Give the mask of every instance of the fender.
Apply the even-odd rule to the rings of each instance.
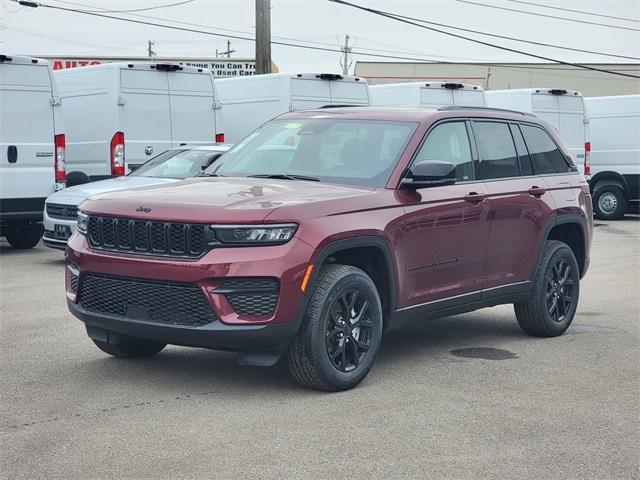
[[[616,186],[622,189],[625,196],[629,197],[629,189],[627,181],[621,174],[612,171],[598,172],[590,181],[590,188],[593,194],[605,186]]]
[[[385,240],[379,236],[371,235],[355,237],[333,241],[322,247],[313,255],[310,261],[314,266],[307,289],[305,291],[295,320],[297,324],[298,329],[301,325],[320,272],[320,267],[326,260],[331,255],[339,251],[361,247],[375,247],[381,250],[389,273],[389,277],[388,281],[390,289],[389,294],[389,323],[393,323],[396,315],[396,289],[397,271],[390,248]]]
[[[588,268],[588,254],[590,246],[588,237],[586,232],[588,231],[587,221],[585,217],[577,214],[563,214],[563,215],[555,217],[549,220],[546,225],[543,232],[540,236],[540,240],[538,246],[535,260],[528,277],[530,281],[533,281],[537,266],[539,262],[542,251],[552,229],[558,225],[569,224],[577,224],[580,228],[584,244],[585,252],[584,262],[581,274],[581,278],[584,276]]]

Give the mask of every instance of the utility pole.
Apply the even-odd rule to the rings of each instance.
[[[343,47],[341,47],[341,51],[342,51],[344,56],[340,59],[340,64],[343,70],[343,75],[349,75],[349,69],[352,64],[350,57],[350,52],[351,54],[352,49],[349,45],[349,39],[350,39],[349,35],[345,35],[345,42]]]
[[[152,50],[152,46],[153,46],[157,43],[154,41],[149,40],[148,43],[148,57],[151,58],[156,56],[156,52]]]
[[[227,50],[223,52],[219,52],[217,48],[216,51],[216,58],[220,57],[218,56],[221,55],[227,55],[227,58],[231,58],[231,53],[235,53],[236,51],[231,49],[231,44],[230,40],[227,40]]]
[[[270,19],[270,0],[255,0],[256,20],[256,36],[255,51],[256,75],[271,73],[271,42]]]

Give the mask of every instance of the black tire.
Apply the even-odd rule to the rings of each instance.
[[[293,341],[287,352],[287,361],[290,373],[297,382],[306,387],[326,391],[340,391],[355,387],[366,377],[374,362],[381,341],[383,321],[382,309],[378,292],[375,285],[369,276],[361,270],[352,266],[334,264],[324,267],[320,273],[310,300],[300,331]],[[345,311],[351,312],[346,322],[342,316]],[[330,349],[335,358],[330,358]]]
[[[66,174],[66,186],[69,187],[89,183],[91,182],[90,177],[86,173],[79,171],[74,171]]]
[[[166,347],[166,344],[158,343],[145,340],[138,340],[114,344],[92,339],[92,340],[97,347],[104,352],[115,357],[132,359],[135,358],[142,358],[152,356],[158,353]]]
[[[39,242],[43,233],[43,226],[39,223],[30,223],[12,227],[6,232],[6,239],[13,248],[18,249],[30,249],[36,246]]]
[[[573,252],[568,245],[562,242],[553,240],[546,242],[537,267],[529,300],[514,304],[515,313],[519,325],[527,334],[543,337],[551,337],[560,335],[565,332],[572,322],[576,311],[579,298],[579,285],[580,275],[578,265]],[[563,283],[562,278],[567,278]]]
[[[594,193],[593,202],[595,217],[602,220],[617,220],[622,218],[626,213],[628,205],[628,201],[626,198],[622,189],[614,185],[609,185],[598,188],[596,184],[596,189]]]

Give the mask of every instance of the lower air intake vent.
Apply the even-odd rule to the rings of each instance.
[[[89,312],[121,317],[132,320],[166,324],[190,326],[202,326],[217,320],[216,316],[200,288],[193,284],[154,281],[89,273],[84,273],[80,283],[79,302],[82,307]]]

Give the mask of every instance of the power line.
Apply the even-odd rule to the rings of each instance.
[[[194,2],[196,0],[183,0],[183,1],[167,4],[159,5],[148,7],[140,8],[136,9],[120,10],[98,9],[100,10],[86,11],[93,13],[97,12],[108,13],[129,13],[146,11],[177,6],[186,4]]]
[[[140,20],[118,17],[57,6],[21,0],[10,0],[16,3],[26,3],[32,7],[40,7],[82,14],[132,23],[169,29],[213,36],[231,38],[248,41],[256,41],[251,37],[233,35],[161,24]],[[406,60],[421,63],[457,64],[457,62],[437,61],[427,58],[420,58],[395,55],[388,55],[356,51],[352,51],[353,55],[394,59],[395,60]],[[574,64],[523,53],[538,58],[553,62],[590,70],[620,75],[625,77],[640,78],[635,75],[627,74]],[[339,49],[296,44],[279,41],[271,41],[275,45],[329,52],[342,53]],[[442,31],[396,18],[388,14],[382,14],[390,18],[424,28],[486,45],[493,46],[492,44]],[[505,68],[532,69],[544,69],[545,66],[529,66],[503,65],[493,62],[483,62],[477,63],[467,62],[468,65],[499,66]],[[520,51],[504,47],[509,51],[520,53]],[[364,7],[355,6],[359,8],[364,9]]]
[[[544,56],[538,55],[507,47],[491,43],[438,29],[398,17],[393,14],[362,6],[348,2],[344,0],[328,0],[328,1],[340,4],[361,10],[408,24],[457,38],[503,50],[556,63],[573,66],[579,68],[610,74],[634,78],[640,78],[639,76],[612,71],[575,63],[567,62]]]
[[[596,51],[575,48],[549,44],[506,36],[459,27],[454,25],[450,25],[394,14],[395,16],[434,25],[483,35],[542,46],[579,52],[632,60],[640,60],[640,57],[627,56]],[[244,31],[229,29],[221,27],[181,21],[146,15],[135,14],[131,14],[131,16],[171,22],[191,26],[208,28],[250,35],[252,33]],[[288,41],[300,42],[333,47],[334,43],[311,41],[288,37],[273,36],[272,38]],[[491,63],[482,61],[478,59],[467,58],[445,57],[435,55],[430,55],[433,57],[426,61],[438,61],[443,59],[456,60],[465,60],[478,61],[484,63]],[[362,47],[357,47],[361,51],[365,51],[389,53],[405,53],[404,51],[377,49]],[[58,2],[73,5],[85,7],[91,7],[88,5],[67,0],[57,0]],[[109,13],[106,9],[99,13]],[[372,40],[366,39],[375,43],[380,43]],[[413,54],[418,52],[406,52]]]
[[[575,48],[550,44],[542,42],[521,39],[519,38],[485,32],[436,22],[429,21],[422,19],[389,12],[382,10],[377,11],[396,17],[433,25],[487,36],[525,43],[552,48],[606,56],[635,60],[640,60],[640,57],[627,56],[596,51]]]
[[[601,23],[556,16],[540,13],[521,10],[499,6],[481,3],[469,0],[453,0],[457,2],[490,8],[501,10],[514,12],[536,16],[555,19],[556,20],[561,20],[578,23],[579,23],[624,30],[635,31],[640,32],[640,29]]]
[[[620,17],[609,15],[590,12],[579,10],[570,9],[551,5],[546,5],[538,3],[521,0],[505,0],[515,3],[523,4],[557,10],[580,14],[593,16],[613,19],[633,22],[640,23],[640,20],[624,17]]]

